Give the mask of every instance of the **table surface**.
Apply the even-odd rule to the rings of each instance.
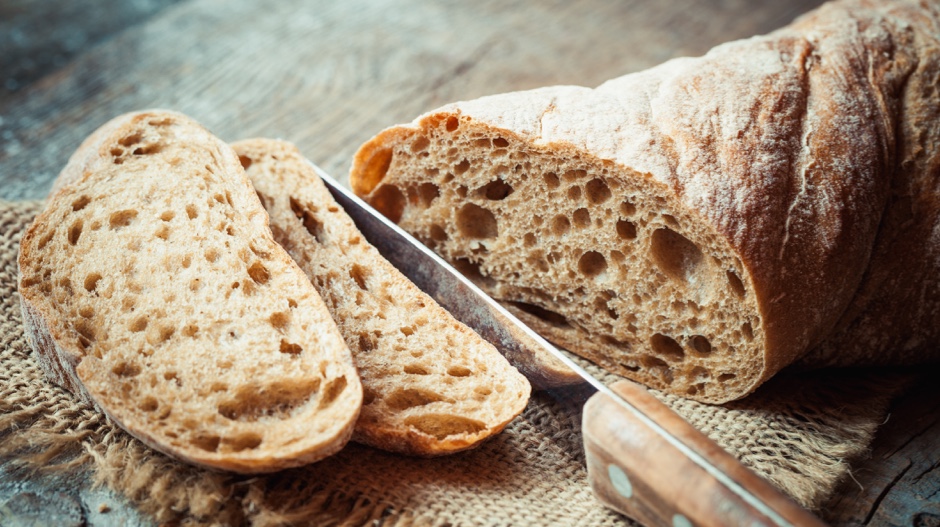
[[[822,2],[818,0],[564,0],[524,3],[500,0],[437,2],[425,0],[327,2],[308,0],[265,2],[207,0],[50,0],[7,0],[0,5],[0,172],[0,199],[36,199],[44,197],[52,181],[82,138],[111,117],[137,108],[164,107],[188,113],[227,141],[258,136],[287,138],[325,169],[344,181],[354,149],[378,131],[448,102],[503,92],[557,84],[594,86],[610,78],[649,67],[676,56],[702,54],[717,43],[771,31]],[[940,386],[928,381],[894,404],[889,420],[877,436],[869,457],[855,461],[853,475],[821,512],[828,521],[840,525],[940,525]],[[87,516],[88,525],[137,524],[133,511],[120,507],[117,514]],[[4,481],[0,465],[0,503],[34,483]],[[59,486],[90,510],[89,501],[117,498]]]

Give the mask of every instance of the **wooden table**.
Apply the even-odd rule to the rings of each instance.
[[[335,176],[344,179],[354,150],[377,131],[450,101],[553,84],[596,85],[612,77],[648,67],[675,56],[700,54],[719,42],[771,31],[822,2],[818,0],[594,0],[517,3],[504,0],[441,3],[427,0],[329,2],[309,0],[266,2],[207,0],[144,0],[137,2],[77,0],[9,0],[0,4],[0,67],[4,76],[0,92],[0,198],[41,199],[79,141],[108,118],[132,109],[165,106],[191,115],[228,141],[261,135],[288,139]],[[855,475],[831,501],[825,514],[832,523],[847,525],[940,525],[940,390],[929,383],[896,404],[889,422],[877,439],[871,458],[858,461]],[[110,524],[101,514],[88,523]]]

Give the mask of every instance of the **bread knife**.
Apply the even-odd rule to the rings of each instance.
[[[590,396],[583,408],[582,430],[589,480],[596,496],[607,506],[644,524],[679,527],[748,525],[757,526],[824,526],[818,518],[796,504],[750,470],[636,383],[622,380],[608,387],[523,323],[443,259],[332,178],[316,165],[311,164],[335,199],[352,219],[365,238],[395,267],[460,321],[473,329],[503,353],[510,362],[529,378],[539,373],[531,371],[531,361],[524,360],[528,350],[538,346],[557,358],[582,378],[588,388],[580,390],[581,397]]]

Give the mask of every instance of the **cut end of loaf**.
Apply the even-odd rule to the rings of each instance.
[[[232,150],[197,124],[179,114],[153,112],[120,117],[122,123],[93,146],[99,154],[84,156],[89,167],[55,194],[21,240],[19,288],[34,348],[53,380],[86,397],[138,439],[170,455],[202,466],[245,473],[268,472],[315,461],[337,451],[349,439],[362,400],[361,387],[349,352],[316,291],[271,236],[264,212]]]
[[[299,264],[324,299],[355,358],[362,379],[364,394],[363,406],[353,439],[385,450],[423,457],[443,455],[472,448],[501,430],[525,408],[530,391],[529,383],[496,349],[450,315],[399,272],[369,244],[333,198],[295,146],[281,141],[254,139],[233,144],[270,217],[275,238]]]
[[[546,337],[616,373],[666,391],[705,402],[718,403],[743,397],[758,385],[764,371],[761,321],[747,271],[728,243],[677,202],[672,191],[643,174],[591,156],[570,145],[542,145],[507,131],[483,125],[460,113],[443,112],[423,117],[415,127],[397,127],[386,131],[364,145],[355,158],[350,178],[353,189],[381,212],[417,236]]]

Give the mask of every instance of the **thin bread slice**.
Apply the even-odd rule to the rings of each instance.
[[[47,376],[98,407],[127,431],[157,450],[193,464],[243,473],[269,472],[315,461],[339,450],[350,437],[361,405],[362,391],[352,358],[320,297],[294,262],[271,237],[266,215],[233,150],[192,120],[172,111],[150,111],[119,116],[76,152],[55,193],[21,239],[19,291],[29,340]]]
[[[445,105],[405,125],[389,128],[362,145],[349,175],[352,189],[395,222],[430,245],[549,338],[615,372],[680,395],[715,404],[743,397],[784,367],[806,356],[814,364],[880,364],[937,360],[940,340],[940,222],[937,73],[940,69],[940,9],[935,1],[846,0],[829,3],[777,33],[720,45],[702,57],[678,59],[589,88],[563,85]]]
[[[300,265],[324,299],[352,351],[362,379],[365,398],[353,439],[385,450],[422,456],[441,455],[470,448],[503,429],[526,405],[530,391],[529,383],[496,349],[450,315],[387,262],[361,235],[350,218],[343,212],[309,164],[292,144],[276,140],[252,139],[233,145],[270,216],[274,237]]]

